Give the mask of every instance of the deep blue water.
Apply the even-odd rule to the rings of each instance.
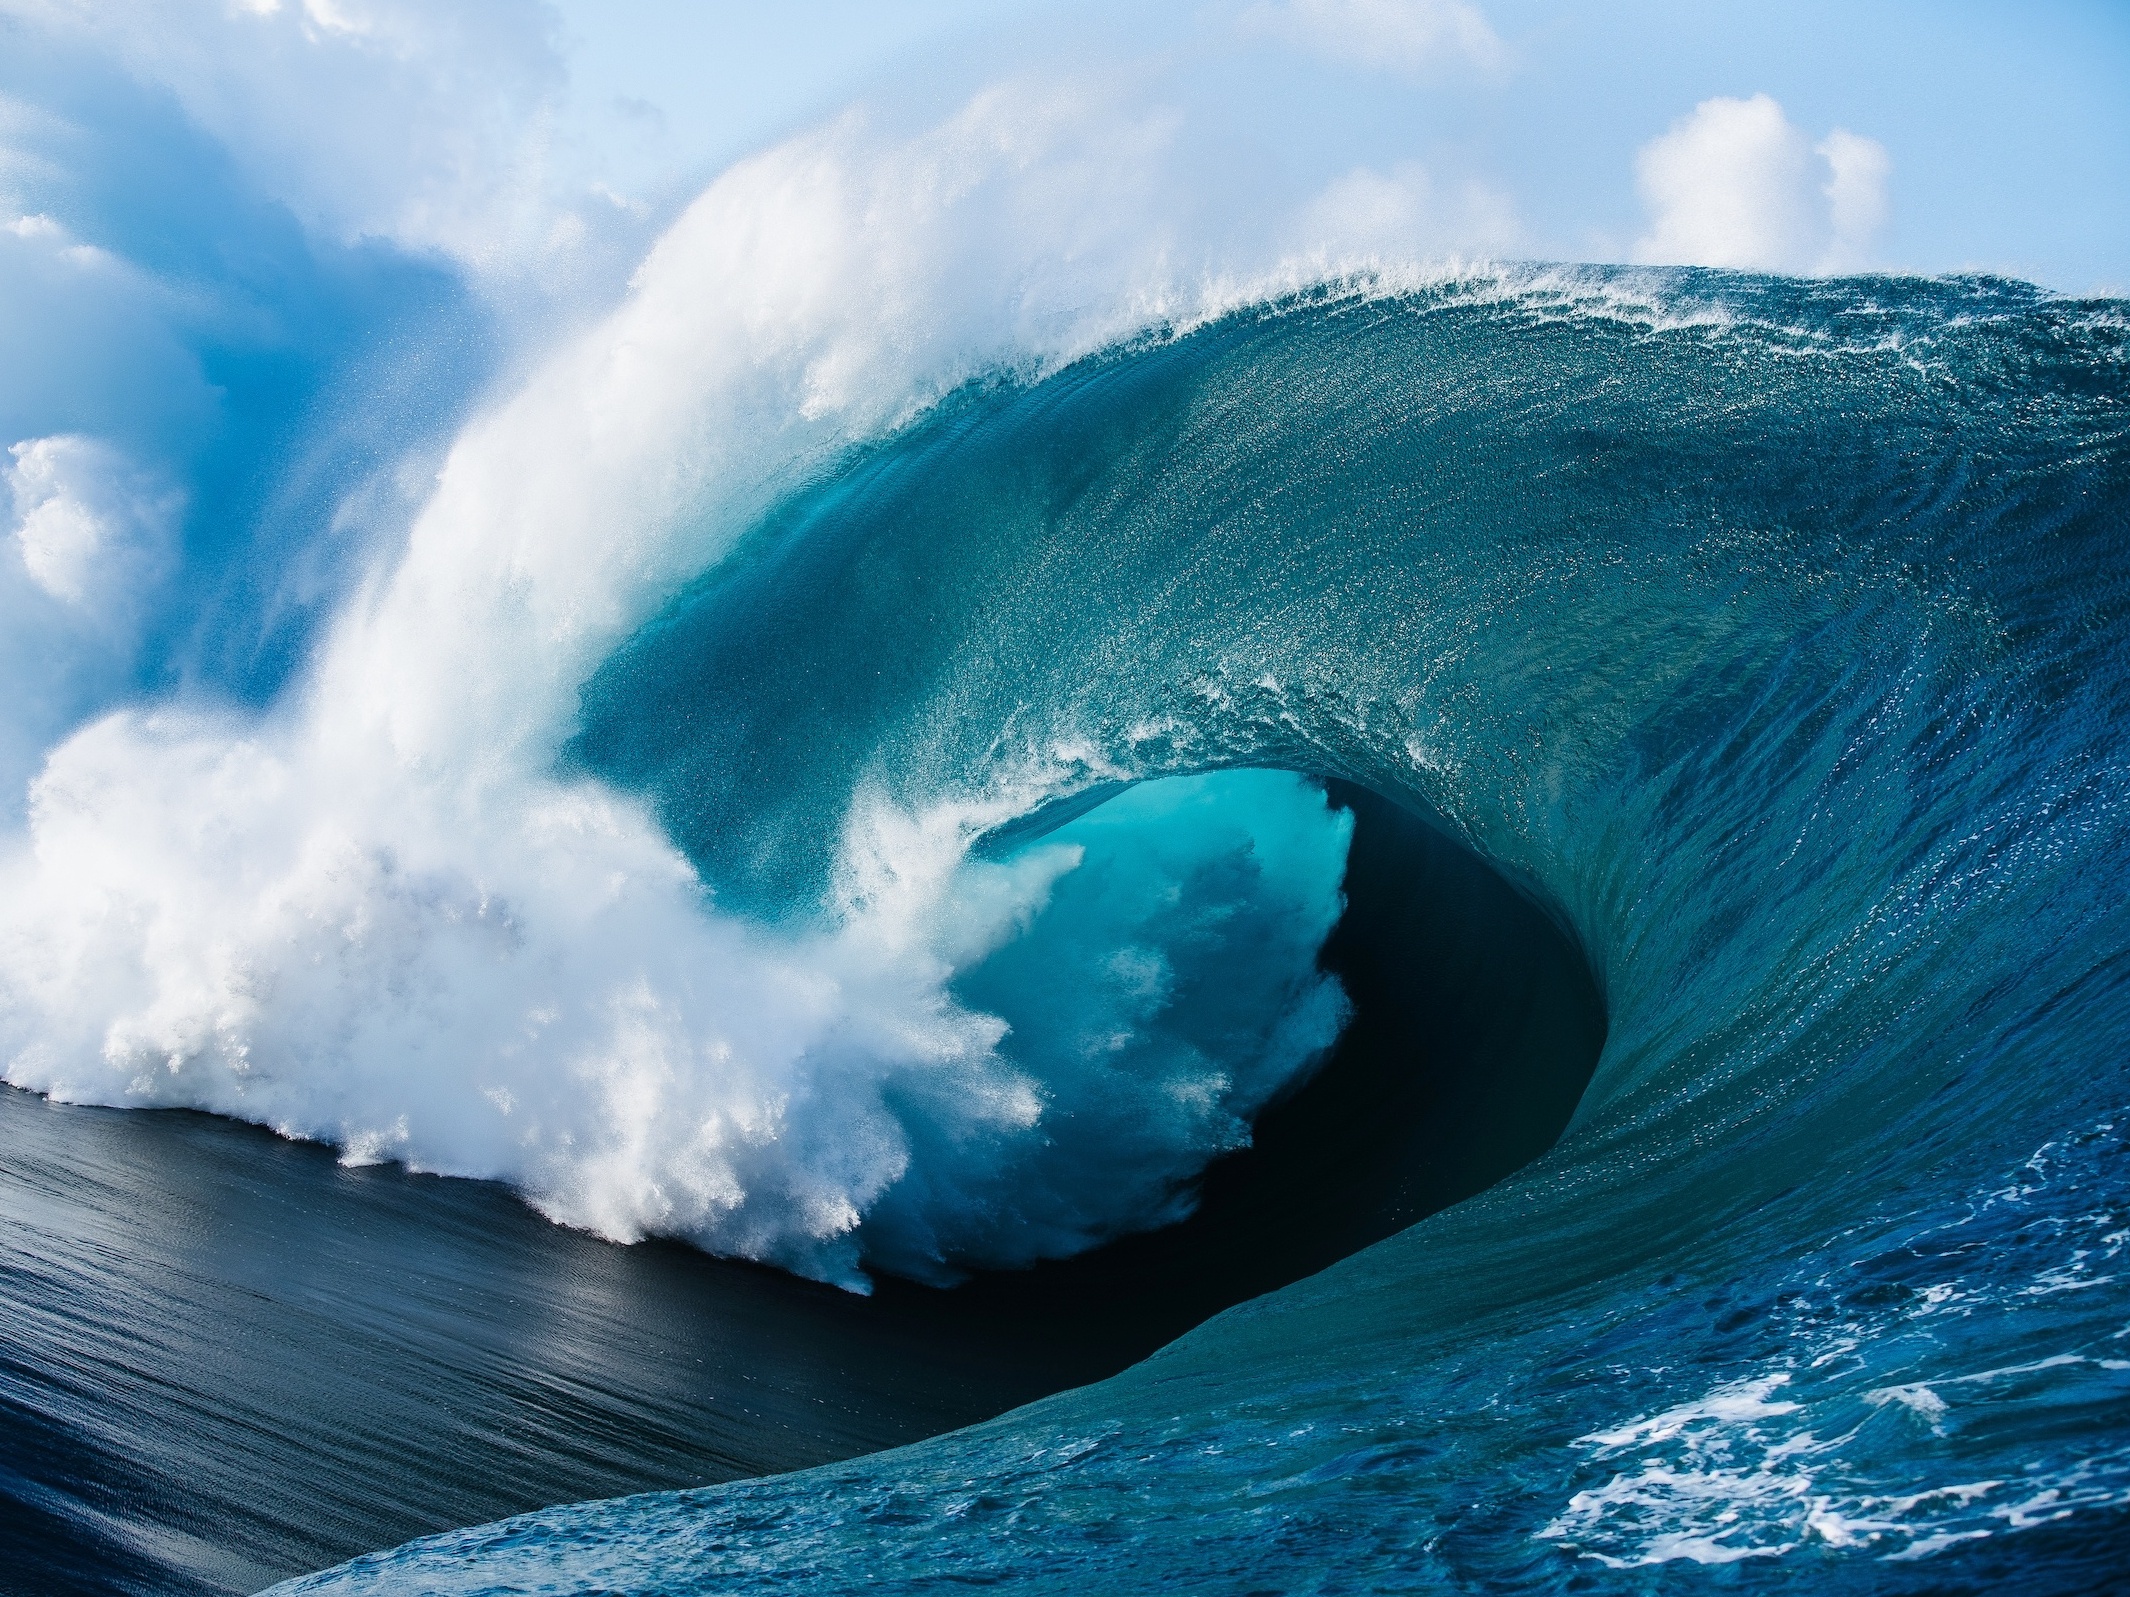
[[[833,821],[868,791],[911,807],[1001,787],[1029,747],[1081,749],[1088,797],[1139,779],[1250,767],[1346,781],[1429,819],[1552,917],[1588,961],[1606,1017],[1603,1053],[1562,1140],[1514,1176],[1306,1279],[1226,1312],[1118,1376],[902,1450],[759,1481],[556,1508],[383,1552],[283,1589],[306,1592],[934,1591],[992,1584],[1022,1591],[2100,1590],[2130,1568],[2130,856],[2124,806],[2130,700],[2130,396],[2124,311],[1999,282],[1580,276],[1389,297],[1325,294],[1104,353],[1044,379],[981,383],[779,505],[732,560],[679,597],[586,685],[572,765],[643,792],[725,902],[766,914],[817,893],[835,868]],[[1205,951],[1183,1048],[1247,1021],[1221,978],[1271,967],[1190,907],[1246,902],[1212,860],[1177,878],[1175,947]],[[1129,836],[1058,792],[994,841],[1009,859],[1052,825],[1128,861],[1186,812],[1143,811]],[[887,1206],[863,1238],[876,1264],[922,1256],[924,1211]],[[1069,974],[1098,905],[1044,936]],[[1029,986],[1012,984],[1024,1047],[1049,1047]]]
[[[1574,950],[1531,904],[1409,814],[1355,789],[1337,790],[1355,815],[1343,914],[1322,959],[1353,1000],[1354,1016],[1318,1073],[1258,1119],[1253,1146],[1214,1165],[1188,1221],[1032,1270],[991,1273],[946,1290],[884,1276],[868,1297],[669,1242],[623,1247],[550,1224],[500,1185],[341,1165],[329,1150],[213,1116],[61,1104],[0,1089],[0,1591],[46,1597],[221,1597],[424,1533],[569,1499],[741,1479],[900,1446],[1117,1372],[1221,1308],[1290,1282],[1486,1186],[1543,1149],[1565,1124],[1603,1038],[1602,1014]]]

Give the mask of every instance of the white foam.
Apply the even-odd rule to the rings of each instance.
[[[2114,1394],[2106,1378],[2130,1362],[2068,1349],[1981,1369],[1948,1368],[1962,1329],[1986,1315],[2006,1334],[2094,1343],[2094,1321],[2075,1319],[2085,1304],[2061,1290],[2121,1252],[2116,1207],[2093,1190],[2121,1155],[2110,1121],[2040,1148],[2012,1184],[1976,1191],[1954,1216],[1911,1231],[1883,1222],[1909,1257],[1922,1257],[1996,1210],[2011,1209],[2039,1256],[1997,1245],[1955,1249],[1972,1274],[1829,1317],[1824,1258],[1778,1297],[1773,1323],[1788,1332],[1783,1349],[1756,1373],[1717,1383],[1697,1398],[1577,1437],[1589,1479],[1536,1534],[1612,1568],[1781,1556],[1812,1548],[1901,1562],[1930,1557],[1950,1547],[2130,1503],[2130,1448],[2087,1453],[2048,1447],[2025,1456],[2018,1479],[1988,1477],[1972,1457],[1959,1464],[1964,1423],[1987,1434],[2001,1424],[2007,1385],[2053,1411]],[[1924,1427],[1935,1441],[1924,1465],[1958,1475],[1937,1485],[1895,1484],[1878,1443],[1888,1423]],[[1938,1367],[1918,1379],[1870,1385],[1874,1363],[1915,1364]],[[1909,1469],[1905,1446],[1892,1457]]]
[[[1256,909],[1298,927],[1251,979],[1264,1001],[1241,1054],[1211,1063],[1168,998],[1157,894],[1120,897],[1114,925],[1043,931],[1043,906],[1073,862],[1053,849],[996,867],[964,859],[983,827],[1111,772],[1062,746],[1019,773],[983,773],[915,815],[864,804],[843,825],[839,895],[777,933],[722,912],[638,802],[554,772],[582,683],[608,653],[778,497],[980,373],[1039,373],[1136,332],[1180,328],[1373,259],[1333,237],[1294,257],[1290,217],[1213,218],[1178,202],[1199,189],[1173,115],[1098,81],[1000,84],[929,128],[885,130],[855,112],[734,166],[655,244],[613,313],[568,341],[457,438],[411,531],[345,605],[297,688],[263,717],[168,703],[109,714],[52,749],[0,878],[0,1052],[8,1081],[79,1100],[200,1106],[335,1143],[350,1157],[509,1180],[554,1217],[619,1239],[664,1232],[853,1284],[867,1233],[904,1268],[1059,1251],[1176,1213],[1178,1183],[1242,1135],[1249,1113],[1329,1040],[1339,1009],[1312,958],[1334,910],[1344,831],[1306,789],[1255,790],[1203,847],[1287,852]],[[953,987],[1004,944],[1051,935],[1080,962],[1085,1026],[961,1004]],[[1117,1111],[1109,1154],[1068,1161],[1057,1129],[1096,1083]],[[1142,871],[1195,880],[1204,854],[1111,842]],[[1414,286],[1427,269],[1377,266],[1357,292]],[[95,540],[44,540],[54,581]]]

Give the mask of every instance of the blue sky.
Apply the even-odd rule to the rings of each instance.
[[[1289,160],[1452,156],[1516,196],[1532,254],[1576,258],[1628,257],[1647,217],[1636,188],[1635,153],[1708,98],[1769,95],[1813,138],[1839,125],[1880,143],[1891,158],[1886,219],[1871,264],[1913,271],[2008,271],[2068,292],[2130,289],[2130,6],[2087,0],[1986,4],[1973,0],[1681,4],[1674,0],[1489,0],[1479,8],[1509,50],[1501,71],[1476,76],[1395,74],[1275,47],[1223,45],[1237,6],[1136,4],[1061,8],[1008,0],[927,0],[891,6],[820,0],[769,7],[662,0],[564,0],[562,37],[579,109],[625,172],[648,187],[682,182],[854,96],[950,89],[1027,60],[1202,54],[1176,77],[1205,100],[1241,100],[1277,132]]]

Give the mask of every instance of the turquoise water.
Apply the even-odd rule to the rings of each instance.
[[[2130,1562],[2130,936],[2123,735],[2130,726],[2130,398],[2124,310],[1993,281],[1785,280],[1590,273],[1381,296],[1328,292],[1112,350],[1043,379],[978,383],[791,496],[591,678],[567,763],[639,792],[725,904],[771,921],[831,889],[841,865],[834,819],[865,807],[992,806],[990,869],[1008,873],[1120,811],[1072,809],[1148,778],[1248,767],[1275,773],[1217,826],[1146,815],[1114,856],[1120,919],[1071,911],[1008,972],[964,958],[955,991],[1064,1058],[1072,1030],[1040,1025],[1045,959],[1085,989],[1094,956],[1072,927],[1129,925],[1179,971],[1205,925],[1245,927],[1135,1035],[1176,1084],[1244,1028],[1250,1058],[1298,1069],[1337,995],[1263,986],[1321,935],[1336,816],[1284,773],[1351,781],[1427,816],[1548,910],[1584,950],[1607,1012],[1604,1053],[1563,1140],[1516,1176],[1306,1280],[1227,1312],[1122,1375],[917,1446],[792,1476],[549,1510],[376,1554],[280,1591],[601,1592],[900,1589],[1307,1591],[1672,1589],[2095,1590]],[[857,1239],[875,1265],[922,1267],[921,1225],[961,1225],[950,1253],[982,1260],[1001,1189],[1050,1179],[1043,1152],[979,1161],[951,1202],[891,1212]],[[1160,1149],[1215,1146],[1217,1115]],[[1254,926],[1236,905],[1292,904]],[[1233,880],[1250,859],[1277,891]]]

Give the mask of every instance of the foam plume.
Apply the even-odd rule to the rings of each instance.
[[[1184,257],[1158,197],[1169,127],[1066,90],[983,94],[937,128],[889,139],[852,116],[737,166],[695,201],[643,263],[623,304],[460,436],[402,550],[348,603],[306,682],[263,718],[166,707],[112,713],[59,745],[31,789],[29,830],[8,866],[0,929],[0,1023],[11,1081],[76,1100],[208,1108],[338,1144],[351,1158],[510,1181],[552,1217],[622,1239],[663,1232],[857,1286],[866,1251],[916,1275],[1062,1252],[1177,1214],[1190,1175],[1247,1136],[1247,1117],[1336,1035],[1341,999],[1312,961],[1337,912],[1346,823],[1293,777],[1217,778],[994,862],[965,857],[983,829],[1087,778],[1067,759],[1005,787],[987,777],[911,813],[869,800],[846,821],[839,894],[766,928],[726,912],[638,801],[555,771],[580,682],[684,581],[714,564],[776,498],[982,372],[1037,373],[1147,325],[1183,323],[1228,304],[1239,280]],[[1176,981],[1177,938],[1196,923],[1284,926],[1252,988],[1249,1056],[1212,1063]],[[1099,1104],[1116,1139],[1059,1137],[1055,1128]],[[1063,969],[1082,997],[1062,1012],[1044,995]],[[1205,960],[1225,946],[1215,935],[1183,939]]]

